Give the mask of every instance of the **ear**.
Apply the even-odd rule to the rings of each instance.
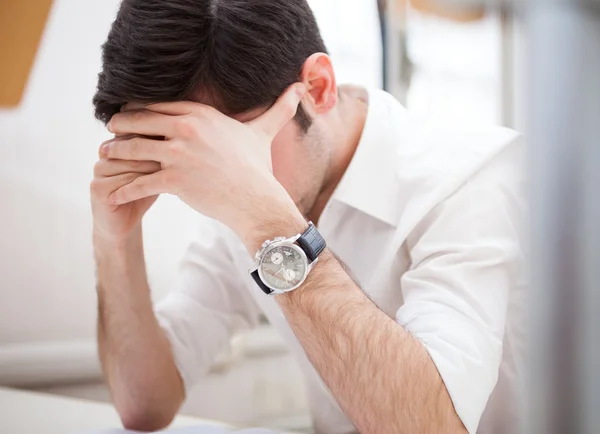
[[[301,75],[301,79],[307,88],[307,92],[303,100],[303,108],[312,116],[323,114],[328,112],[337,104],[337,86],[331,58],[327,54],[321,53],[315,53],[306,60],[302,68]]]

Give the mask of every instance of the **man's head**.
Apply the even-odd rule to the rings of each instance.
[[[298,81],[307,84],[309,92],[293,121],[284,127],[273,143],[273,164],[275,175],[296,201],[309,203],[314,192],[323,179],[310,180],[304,173],[311,168],[316,178],[323,177],[326,157],[319,148],[319,126],[316,118],[332,109],[336,102],[337,89],[330,61],[313,15],[305,0],[124,0],[103,48],[103,69],[99,76],[98,89],[94,99],[97,119],[107,122],[126,103],[150,103],[185,100],[196,101],[213,106],[222,112],[243,121],[249,120],[268,108],[287,87]]]

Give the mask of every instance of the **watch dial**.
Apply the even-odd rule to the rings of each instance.
[[[260,266],[261,270],[261,276],[264,282],[272,288],[280,290],[286,290],[296,287],[302,280],[306,272],[307,261],[295,247],[285,246],[276,246],[266,252]]]

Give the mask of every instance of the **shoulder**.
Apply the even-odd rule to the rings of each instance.
[[[408,123],[409,127],[404,133],[403,140],[397,143],[395,165],[399,189],[400,223],[412,227],[431,210],[461,190],[467,183],[476,184],[490,191],[511,190],[516,192],[521,186],[524,174],[523,156],[524,152],[524,141],[522,136],[514,130],[497,127],[456,127],[431,123]]]

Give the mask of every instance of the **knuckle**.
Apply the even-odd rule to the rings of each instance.
[[[219,112],[214,107],[207,105],[202,104],[200,105],[199,105],[194,109],[199,115],[204,116],[209,116],[213,115],[217,112]]]
[[[140,168],[142,164],[142,162],[138,160],[130,160],[128,163],[128,164],[130,168],[135,170]]]
[[[112,144],[114,140],[113,139],[105,141],[101,144],[98,150],[98,154],[99,158],[103,159],[104,158],[109,157],[110,152],[111,148],[111,144]]]
[[[195,136],[197,132],[197,125],[194,119],[188,116],[179,118],[175,122],[175,126],[176,130],[181,137],[188,138]]]
[[[176,140],[174,140],[169,143],[168,148],[168,152],[174,156],[180,155],[184,153],[185,151],[185,147],[184,143],[181,142]]]
[[[134,157],[138,154],[139,146],[139,138],[135,137],[135,138],[130,139],[128,149],[129,147],[129,156],[133,158]]]
[[[138,128],[140,123],[143,121],[144,117],[144,112],[142,111],[133,111],[129,114],[130,118],[130,122],[133,128],[134,129]]]
[[[95,176],[99,176],[102,174],[102,170],[104,165],[104,160],[100,160],[95,163],[93,171],[94,175]]]
[[[110,119],[108,123],[108,128],[109,126],[110,131],[117,131],[120,125],[119,118],[119,113],[115,113]]]
[[[138,175],[134,173],[129,173],[124,176],[124,178],[125,184],[129,184],[133,183],[138,179]]]
[[[145,190],[145,183],[141,178],[137,178],[136,180],[131,183],[132,188],[136,191],[141,193],[142,192]]]
[[[101,188],[101,184],[97,180],[93,180],[90,184],[90,192],[92,196],[97,196],[100,192]]]

